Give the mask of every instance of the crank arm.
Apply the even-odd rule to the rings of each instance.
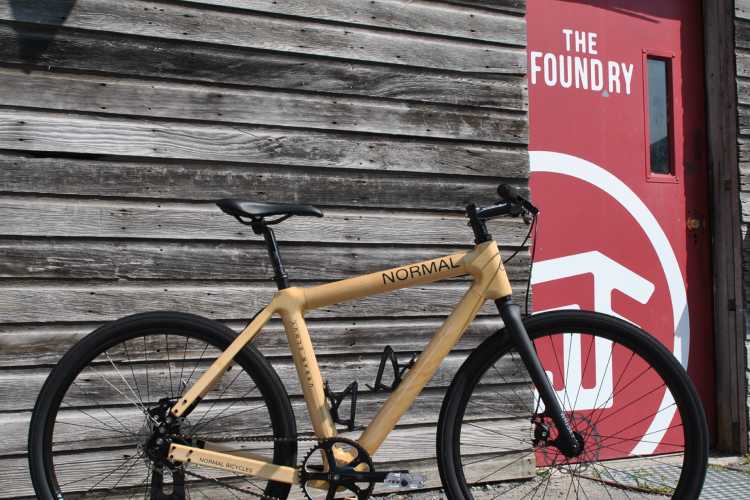
[[[396,473],[409,473],[405,470],[400,471],[364,472],[354,471],[343,471],[336,474],[338,476],[337,481],[344,480],[354,482],[385,482],[389,474]],[[308,472],[307,475],[310,480],[330,481],[332,478],[330,472],[318,472],[312,473]]]

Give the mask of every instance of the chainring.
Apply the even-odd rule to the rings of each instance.
[[[312,448],[305,457],[300,468],[300,485],[307,499],[316,500],[323,498],[330,500],[338,498],[351,498],[351,494],[355,495],[358,500],[365,500],[370,497],[375,486],[375,481],[358,481],[345,477],[346,472],[374,472],[373,462],[367,451],[358,442],[345,438],[335,437],[320,441],[317,445]],[[351,456],[345,464],[341,464],[341,456],[347,454]],[[339,451],[339,460],[337,460],[335,451]]]

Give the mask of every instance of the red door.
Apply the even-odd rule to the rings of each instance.
[[[708,218],[708,184],[705,148],[704,88],[701,5],[700,0],[528,0],[528,25],[531,181],[533,198],[542,211],[536,244],[533,294],[535,311],[559,308],[593,309],[627,319],[659,338],[687,368],[702,397],[709,419],[713,423],[713,384],[712,291]],[[556,390],[576,383],[585,391],[585,382],[555,377]]]

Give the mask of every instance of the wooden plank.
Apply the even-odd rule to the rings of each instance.
[[[0,278],[49,278],[73,280],[88,279],[115,279],[228,280],[270,280],[273,272],[265,245],[259,242],[248,243],[143,242],[139,241],[37,240],[6,240],[0,240]],[[338,280],[391,267],[396,263],[405,264],[434,258],[438,254],[452,254],[461,249],[403,248],[360,246],[316,246],[306,245],[286,245],[283,252],[284,264],[289,275],[296,280]],[[516,279],[526,278],[529,262],[526,255],[519,255],[505,269]]]
[[[744,136],[750,135],[750,105],[740,104],[737,107],[737,112],[738,122],[739,126],[738,133]]]
[[[89,407],[79,409],[67,407],[56,415],[55,452],[93,450],[103,447],[127,447],[138,441],[135,437],[143,424],[143,414],[136,407],[122,408],[93,408]],[[236,436],[254,435],[258,437],[270,437],[272,433],[262,401],[256,399],[239,402],[225,402],[214,404],[209,401],[198,407],[187,420],[184,429],[191,434],[192,425],[201,428],[195,435],[208,441],[222,439],[235,449],[262,451],[269,445],[250,442],[226,441]],[[515,392],[519,387],[509,385],[496,387],[492,390],[472,395],[472,401],[482,405],[488,404],[497,411],[494,418],[506,422],[509,428],[528,425],[528,405],[519,404]],[[444,396],[444,390],[427,389],[418,398],[413,407],[406,412],[399,424],[424,427],[436,424]],[[30,412],[19,412],[0,415],[0,421],[7,432],[8,439],[1,457],[25,454],[29,428]],[[361,393],[361,404],[357,405],[358,428],[353,431],[339,430],[342,436],[356,439],[367,424],[375,415],[387,397],[387,393]],[[296,416],[298,433],[309,435],[313,432],[307,414],[304,401],[294,396],[292,405]],[[486,422],[487,415],[470,411],[464,417],[464,421]],[[409,459],[412,452],[401,451],[401,459]],[[220,418],[214,422],[209,422],[211,418]],[[529,391],[530,401],[534,398]]]
[[[149,351],[145,357],[148,362],[121,363],[125,358],[120,349],[113,350],[110,357],[118,366],[113,368],[106,357],[100,356],[96,366],[89,365],[84,374],[79,374],[75,384],[67,391],[63,405],[67,408],[92,407],[123,407],[123,412],[138,411],[133,402],[139,399],[155,405],[160,397],[178,397],[180,388],[179,379],[186,384],[197,379],[220,353],[213,347],[203,353],[203,359],[198,358],[200,351],[182,361],[182,344],[178,349],[172,345],[170,349],[173,360],[164,359],[166,352]],[[365,384],[374,384],[381,357],[372,353],[344,356],[319,356],[318,360],[323,378],[329,380],[334,389],[341,390],[354,380],[360,381],[363,401],[369,391]],[[0,403],[0,410],[7,412],[31,411],[50,369],[3,369],[0,385],[5,396]],[[232,398],[247,401],[249,407],[260,396],[250,377],[233,366],[204,399],[202,412],[213,412],[212,405],[218,399]],[[527,381],[527,376],[517,356],[513,361],[506,359],[496,364],[497,372],[491,370],[483,379],[483,384],[510,385],[514,387]],[[446,357],[426,387],[443,390],[447,388],[467,355],[465,352],[453,352]],[[290,357],[270,359],[271,363],[291,396],[302,396],[296,370]],[[502,398],[495,409],[497,415],[515,414],[518,410],[517,397],[512,390],[496,397]],[[242,422],[242,407],[235,411],[233,406],[227,417],[235,414],[238,422]],[[406,363],[410,356],[401,354],[400,359]],[[135,360],[141,353],[132,353],[131,358]],[[112,426],[118,420],[110,416]],[[129,349],[135,347],[136,343],[129,343]],[[167,351],[163,342],[160,350]],[[376,397],[371,404],[378,405]],[[197,351],[199,343],[193,342]],[[383,379],[390,383],[392,377]]]
[[[277,289],[267,284],[247,284],[239,282],[218,282],[179,284],[171,282],[107,284],[92,282],[71,283],[27,281],[15,282],[5,281],[0,284],[0,323],[35,323],[73,321],[107,321],[135,312],[162,310],[186,311],[216,319],[244,319],[267,304]],[[408,318],[448,314],[466,291],[467,285],[459,284],[440,284],[402,290],[384,295],[378,295],[352,302],[343,303],[329,308],[309,311],[307,315],[312,318],[329,317],[362,317],[366,316]],[[514,292],[518,303],[524,303],[525,285],[518,283]],[[491,302],[482,309],[482,314],[497,314]]]
[[[199,5],[211,5],[276,14],[281,14],[305,18],[407,31],[494,42],[525,47],[525,24],[523,18],[509,18],[501,12],[492,12],[430,1],[398,0],[381,0],[377,2],[369,0],[319,0],[312,2],[297,0],[184,0],[184,2]]]
[[[741,162],[750,162],[750,137],[737,135],[738,155],[738,160]]]
[[[233,12],[194,8],[179,4],[126,0],[113,3],[106,0],[78,0],[64,20],[66,27],[234,46],[403,65],[484,73],[524,74],[526,65],[524,49],[425,36],[407,33],[375,31],[351,26],[342,26],[261,15],[243,15]],[[56,26],[62,24],[58,10],[50,6],[57,0],[41,0],[13,5],[0,4],[0,19]]]
[[[186,161],[130,162],[112,158],[94,158],[37,157],[30,155],[0,152],[0,185],[5,193],[41,194],[131,198],[163,198],[175,200],[215,200],[228,197],[245,196],[261,201],[310,202],[328,206],[432,209],[461,211],[471,202],[483,203],[492,200],[501,178],[475,176],[465,177],[354,170],[339,172],[328,169],[319,170],[301,167],[279,167],[261,165]],[[518,159],[513,163],[526,164],[526,153],[518,150]]]
[[[739,165],[740,174],[739,172],[740,190],[742,192],[750,192],[750,162],[740,162]]]
[[[736,82],[737,84],[737,94],[738,104],[743,105],[750,105],[750,80],[743,78],[737,78]]]
[[[89,407],[77,409],[67,407],[57,415],[55,440],[57,452],[90,448],[94,449],[105,445],[111,447],[129,446],[134,440],[124,429],[139,430],[143,424],[143,414],[133,407],[127,408],[93,408]],[[185,430],[189,433],[190,425],[199,425],[202,417],[204,422],[213,417],[221,417],[215,424],[209,424],[197,435],[205,440],[222,439],[253,434],[257,436],[271,435],[265,408],[260,400],[255,399],[237,403],[223,402],[213,405],[211,401],[198,406],[188,420]],[[480,414],[471,409],[481,405],[488,405],[496,411],[495,418],[511,419],[524,417],[523,411],[529,408],[518,404],[514,392],[519,390],[516,385],[497,386],[490,392],[472,395],[472,401],[478,405],[472,405],[464,420],[486,420],[488,415]],[[410,425],[414,426],[436,425],[444,397],[444,389],[429,388],[423,392],[399,422],[400,426]],[[26,454],[31,412],[17,412],[0,415],[0,423],[7,437],[0,457]],[[354,439],[358,437],[362,430],[372,419],[390,393],[365,393],[359,395],[356,417],[357,430],[351,432],[340,426],[339,432]],[[295,396],[292,402],[299,434],[309,434],[313,432],[303,399]],[[366,380],[360,379],[361,384]]]
[[[750,55],[747,51],[741,50],[737,50],[735,54],[736,56],[735,63],[736,61],[736,75],[743,78],[750,78]]]
[[[750,0],[735,0],[735,6],[734,13],[736,17],[741,19],[750,20]]]
[[[445,0],[449,3],[483,8],[487,9],[514,12],[521,14],[526,13],[526,0]]]
[[[139,202],[84,200],[53,198],[20,198],[0,196],[0,210],[4,211],[0,223],[0,234],[8,236],[22,236],[163,239],[260,241],[250,228],[242,225],[221,211],[213,203]],[[450,213],[436,214],[378,211],[326,209],[324,218],[296,217],[284,222],[275,232],[281,244],[294,242],[339,243],[385,243],[405,245],[456,245],[469,247],[472,243],[472,235],[464,216]],[[516,219],[497,219],[488,225],[501,245],[520,245],[529,228]]]
[[[393,431],[381,449],[374,457],[377,463],[386,464],[397,461],[424,459],[425,448],[434,449],[435,435],[435,426],[411,428],[399,428]],[[15,498],[19,496],[33,494],[28,477],[28,465],[25,458],[6,458],[0,460],[0,464],[5,472],[0,483],[0,487],[6,498]],[[91,468],[86,470],[86,476],[81,476],[81,467],[67,468],[70,473],[64,481],[73,481],[89,475],[100,470],[105,472],[109,469],[97,461],[114,457],[117,452],[100,451],[87,454],[70,455],[70,460],[87,460],[93,464]],[[141,464],[125,471],[121,485],[137,485],[143,482],[147,472],[144,462],[137,462]],[[505,433],[521,434],[528,431],[528,423],[519,423],[512,425],[502,421],[491,423]],[[527,475],[532,471],[531,462],[526,461],[522,467],[514,468],[513,473]],[[225,477],[223,473],[214,469],[199,468],[200,473],[210,476]],[[63,455],[56,460],[56,465],[62,474],[65,469],[65,460]],[[516,460],[525,453],[514,455],[512,460]],[[115,483],[116,478],[106,485],[110,487]],[[93,485],[95,479],[89,486]]]
[[[0,68],[0,105],[65,111],[72,110],[106,114],[187,120],[209,120],[221,123],[234,123],[396,135],[508,143],[516,142],[526,129],[526,115],[485,109],[470,109],[412,103],[401,103],[371,99],[333,97],[266,90],[241,89],[229,86],[213,86],[119,79],[68,74],[62,75]]]
[[[340,320],[311,319],[307,321],[318,355],[349,354],[355,352],[380,354],[386,345],[391,345],[394,350],[402,352],[416,352],[421,351],[441,325],[443,318],[426,318],[416,319],[365,319]],[[78,341],[99,327],[102,323],[72,323],[61,325],[52,324],[42,325],[0,325],[0,367],[52,366],[58,362],[62,355]],[[289,348],[280,320],[273,319],[253,342],[265,356],[285,356],[289,354]],[[496,332],[502,325],[500,318],[491,316],[477,319],[471,323],[456,347],[460,350],[473,349],[486,337]],[[225,322],[229,328],[239,333],[246,325],[248,320],[233,320]]]
[[[735,35],[735,47],[742,49],[750,49],[750,20],[739,18],[734,21]]]
[[[10,24],[0,21],[0,61],[48,70],[67,68],[80,71],[232,84],[279,89],[291,89],[347,95],[369,96],[393,99],[522,110],[527,108],[526,84],[523,75],[473,74],[311,57],[189,42],[141,37],[103,32],[80,31],[39,25]],[[20,45],[38,49],[25,51],[17,50]]]
[[[744,308],[741,284],[736,271],[741,265],[740,217],[738,199],[738,163],[736,142],[737,132],[737,93],[735,83],[735,42],[732,38],[732,26],[735,13],[734,0],[720,0],[715,2],[703,2],[707,101],[707,131],[712,209],[714,288],[714,323],[716,371],[717,430],[715,446],[724,451],[746,453],[748,449],[747,409],[738,403],[745,398],[744,362],[740,358],[739,353],[745,335],[742,314]]]
[[[519,124],[523,128],[508,131],[507,138],[514,137],[512,147],[483,143],[469,143],[390,138],[366,134],[346,134],[252,126],[206,124],[119,118],[1,109],[0,114],[0,148],[90,154],[103,154],[145,157],[262,163],[298,166],[436,173],[450,169],[454,175],[485,175],[511,178],[528,176],[527,163],[519,164],[518,148],[526,142],[526,124]]]

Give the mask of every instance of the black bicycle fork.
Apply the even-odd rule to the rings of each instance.
[[[545,406],[545,413],[553,422],[558,432],[558,436],[554,443],[561,452],[568,457],[578,456],[582,451],[582,443],[572,429],[554,390],[542,366],[533,344],[523,324],[520,307],[512,302],[509,296],[495,301],[506,329],[520,356]]]

